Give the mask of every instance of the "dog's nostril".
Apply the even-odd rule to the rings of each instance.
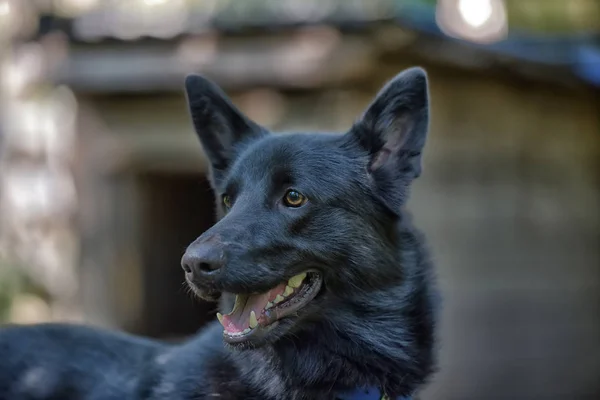
[[[203,272],[208,273],[213,272],[219,269],[221,266],[217,263],[200,262],[198,265],[198,269]]]

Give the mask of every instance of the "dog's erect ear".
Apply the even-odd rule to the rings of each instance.
[[[417,67],[403,71],[385,85],[360,119],[353,127],[350,133],[370,155],[368,172],[372,177],[376,193],[392,211],[397,212],[406,200],[409,184],[421,174],[421,157],[427,134],[429,115],[427,75],[423,69]]]
[[[188,75],[185,80],[186,95],[195,131],[199,137],[205,152],[210,162],[213,181],[218,181],[221,175],[229,166],[233,156],[234,146],[241,142],[267,134],[267,130],[252,121],[236,108],[222,90],[213,82],[199,75]]]

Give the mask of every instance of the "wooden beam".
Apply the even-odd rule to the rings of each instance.
[[[212,36],[200,38],[186,37],[175,45],[171,43],[149,44],[124,44],[84,46],[73,46],[67,62],[54,77],[57,82],[66,84],[78,91],[99,93],[118,92],[142,92],[181,89],[184,76],[191,72],[201,73],[221,83],[226,88],[240,88],[254,86],[268,86],[284,88],[312,88],[352,81],[367,76],[376,66],[376,55],[369,39],[358,35],[342,35],[333,28],[302,29],[286,35],[273,35],[249,38]]]

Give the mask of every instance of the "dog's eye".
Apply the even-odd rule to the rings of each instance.
[[[227,210],[231,208],[231,199],[229,195],[225,194],[222,197],[222,202],[226,210]]]
[[[283,200],[286,206],[295,208],[300,207],[305,204],[307,200],[305,196],[295,190],[288,190],[285,195]]]

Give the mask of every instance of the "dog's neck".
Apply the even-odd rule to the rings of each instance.
[[[405,219],[403,224],[398,225],[398,250],[397,268],[402,266],[404,275],[403,282],[375,292],[356,293],[340,302],[339,307],[329,307],[320,311],[322,319],[279,339],[276,343],[259,348],[236,353],[235,358],[245,379],[258,390],[274,399],[308,399],[331,398],[332,393],[341,393],[362,388],[378,388],[392,398],[403,396],[412,396],[417,388],[422,385],[432,372],[434,357],[434,319],[432,303],[434,291],[429,280],[430,266],[426,250],[417,246],[416,235],[421,235],[411,226],[410,220]]]
[[[386,324],[374,319],[363,318],[362,322],[366,325],[370,324],[368,337],[356,331],[338,332],[334,327],[323,325],[288,338],[284,338],[275,344],[239,353],[237,359],[244,376],[251,384],[272,398],[306,399],[317,399],[322,395],[330,393],[342,393],[361,388],[377,387],[394,397],[412,395],[416,386],[421,383],[425,371],[415,370],[415,358],[420,355],[414,354],[412,338],[401,332],[402,324]]]

